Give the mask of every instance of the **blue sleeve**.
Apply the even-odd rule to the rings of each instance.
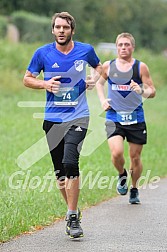
[[[94,68],[96,68],[100,61],[100,60],[96,54],[94,49],[91,45],[90,50],[88,54],[88,64]]]
[[[37,76],[37,75],[41,74],[40,73],[43,69],[43,64],[42,55],[40,50],[37,50],[34,54],[31,60],[27,69],[29,71],[33,74]]]

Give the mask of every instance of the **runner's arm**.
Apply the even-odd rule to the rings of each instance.
[[[57,80],[59,80],[61,76],[58,76],[54,77],[47,81],[38,79],[37,76],[33,75],[30,71],[27,70],[24,76],[23,81],[24,85],[27,87],[35,89],[45,89],[49,91],[50,92],[57,93],[59,91],[60,81]]]
[[[142,89],[137,83],[132,80],[130,84],[131,90],[132,90],[141,95],[145,98],[152,98],[154,97],[156,93],[156,89],[155,88],[151,77],[149,71],[148,67],[145,63],[141,62],[140,69],[140,75],[142,82]]]
[[[141,63],[140,72],[141,77],[143,84],[143,97],[146,98],[151,98],[155,97],[156,93],[156,89],[155,88],[150,74],[149,69],[147,65],[143,63]]]
[[[95,68],[91,67],[90,71],[90,75],[87,76],[86,81],[86,88],[89,90],[93,89],[95,86],[97,81],[100,77],[102,73],[102,66],[100,62]]]
[[[102,74],[98,81],[97,80],[96,87],[98,96],[101,103],[102,108],[106,111],[111,108],[111,107],[108,101],[110,100],[106,98],[105,93],[104,85],[108,77],[109,63],[109,61],[105,61],[103,65],[103,69]]]

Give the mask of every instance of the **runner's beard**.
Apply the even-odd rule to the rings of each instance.
[[[68,44],[70,41],[72,37],[71,33],[67,38],[66,41],[62,42],[57,39],[57,37],[55,37],[55,39],[58,44],[63,46]]]

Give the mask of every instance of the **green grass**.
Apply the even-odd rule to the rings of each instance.
[[[31,54],[35,45],[18,45],[14,47],[2,44],[5,52],[12,53],[14,60],[6,56],[3,62],[6,67],[1,66],[0,71],[0,90],[1,98],[0,102],[1,108],[0,116],[1,120],[0,130],[1,136],[0,193],[1,191],[0,204],[0,241],[6,241],[24,232],[29,232],[51,223],[57,219],[63,217],[66,212],[66,206],[56,186],[51,160],[49,154],[40,159],[30,167],[24,170],[17,165],[17,157],[41,139],[44,135],[42,128],[42,119],[33,119],[33,113],[39,112],[43,112],[43,108],[22,108],[17,105],[20,101],[45,101],[45,92],[27,89],[22,84],[22,77]],[[104,123],[104,114],[101,109],[95,90],[88,93],[88,101],[90,106],[91,114],[90,130],[88,137],[85,141],[80,162],[83,186],[80,193],[79,205],[81,209],[94,205],[101,201],[106,200],[116,195],[116,183],[111,184],[113,178],[117,177],[117,173],[110,161],[110,155],[107,143],[105,138]],[[147,170],[152,170],[149,179],[155,176],[165,177],[167,173],[165,165],[166,161],[167,137],[165,123],[167,106],[166,101],[167,88],[165,82],[164,69],[159,73],[154,73],[157,80],[161,79],[161,85],[157,84],[158,89],[156,98],[146,100],[144,104],[148,130],[148,143],[144,148],[142,157],[144,168],[143,175],[147,174]],[[39,153],[45,146],[41,146],[37,145],[36,150],[30,153],[29,160]],[[125,142],[126,163],[128,168],[129,161],[128,154],[128,147]],[[164,62],[158,59],[158,69],[161,69],[160,62]],[[18,63],[20,54],[22,63]],[[51,176],[46,180],[47,174]],[[89,173],[89,179],[85,180]],[[103,185],[104,189],[100,189]],[[94,181],[94,186],[91,185]]]

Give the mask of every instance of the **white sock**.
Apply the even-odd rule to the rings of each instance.
[[[68,216],[69,216],[73,214],[77,214],[79,212],[76,210],[69,210],[68,208],[67,215]]]

